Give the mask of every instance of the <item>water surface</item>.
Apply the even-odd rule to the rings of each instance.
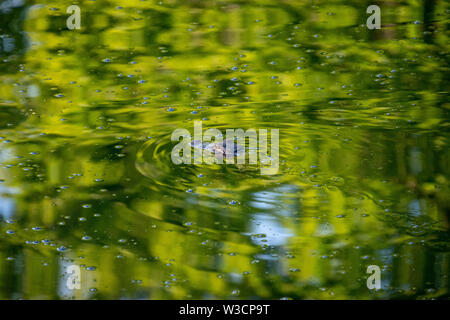
[[[8,1],[0,3],[0,299],[395,299],[448,298],[450,261],[449,64],[448,39],[449,7],[447,1],[381,1],[382,30],[366,29],[368,1],[211,1],[180,0],[78,1],[81,11],[81,30],[66,29],[67,9],[72,1]],[[179,127],[192,131],[195,120],[202,120],[203,128],[280,129],[280,168],[276,175],[261,175],[258,166],[208,165],[176,165],[171,162],[171,133]],[[369,290],[366,285],[368,265],[378,265],[381,270],[381,290]],[[81,289],[69,290],[66,285],[68,265],[81,267]]]

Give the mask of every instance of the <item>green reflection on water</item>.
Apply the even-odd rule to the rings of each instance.
[[[144,1],[80,1],[82,29],[70,31],[66,27],[68,1],[3,2],[0,11],[0,299],[108,298],[193,299],[209,298],[320,299],[449,298],[449,201],[448,4],[444,1],[380,1],[383,29],[370,31],[365,26],[369,1]],[[203,128],[280,129],[280,170],[276,176],[263,176],[255,166],[174,165],[170,159],[172,131],[180,127],[192,131],[194,120],[203,120]],[[66,268],[72,264],[81,266],[81,290],[68,291]],[[368,265],[381,267],[382,290],[374,291],[366,287]]]

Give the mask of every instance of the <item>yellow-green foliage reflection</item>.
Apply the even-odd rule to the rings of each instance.
[[[365,25],[369,1],[217,1],[181,0],[77,1],[81,9],[81,30],[66,29],[67,8],[73,1],[26,1],[23,5],[0,10],[0,299],[55,299],[64,298],[225,299],[329,299],[444,298],[449,296],[449,201],[448,4],[444,1],[378,1],[382,11],[382,30],[368,30]],[[170,133],[177,128],[193,130],[194,120],[203,120],[204,128],[280,129],[280,170],[276,176],[263,176],[252,166],[172,165]],[[81,266],[81,290],[66,289],[66,267],[72,263]],[[382,271],[382,289],[377,292],[366,287],[368,265],[379,265]]]

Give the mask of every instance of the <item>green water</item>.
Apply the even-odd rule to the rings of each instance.
[[[182,0],[76,1],[81,10],[81,29],[69,30],[66,25],[68,1],[7,1],[0,2],[0,299],[52,299],[338,299],[449,298],[450,257],[449,56],[449,4],[445,1],[380,1],[382,29],[369,31],[366,25],[368,1],[318,1],[262,0],[244,1]],[[262,176],[259,165],[176,165],[171,162],[172,132],[179,127],[192,131],[196,120],[202,120],[203,129],[279,129],[279,173]],[[381,270],[381,290],[367,289],[368,265],[378,265]],[[69,265],[81,267],[80,289],[71,290],[66,287]]]

